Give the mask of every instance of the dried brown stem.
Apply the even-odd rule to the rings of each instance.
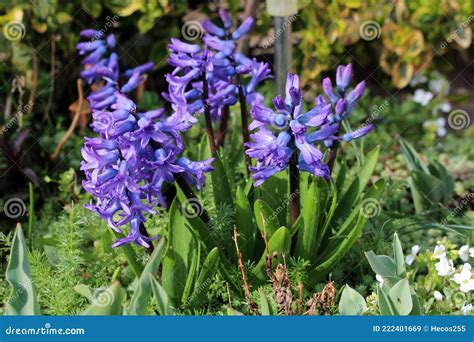
[[[248,283],[247,278],[245,271],[244,265],[242,261],[242,255],[239,248],[238,243],[238,234],[237,227],[238,226],[234,225],[234,233],[233,238],[235,245],[237,254],[238,268],[240,272],[242,277],[245,295],[246,300],[250,311],[254,311],[255,312],[258,308],[255,302],[252,300],[250,291],[250,287]]]
[[[78,78],[77,83],[78,97],[78,102],[74,116],[70,126],[66,132],[60,140],[54,152],[49,159],[54,160],[58,157],[61,150],[66,141],[67,141],[74,131],[76,127],[79,120],[84,99],[83,96],[83,87],[82,80]]]

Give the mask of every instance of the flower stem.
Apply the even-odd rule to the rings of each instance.
[[[329,156],[327,164],[329,168],[330,174],[332,174],[332,172],[334,165],[336,157],[339,144],[337,141],[335,141],[333,146],[330,150]]]
[[[217,135],[218,147],[222,147],[224,146],[225,138],[227,132],[229,115],[229,108],[228,106],[224,106],[222,112],[221,121]]]
[[[251,162],[251,158],[245,153],[245,144],[249,142],[250,140],[249,136],[248,119],[246,99],[242,86],[241,78],[239,74],[237,74],[237,81],[238,85],[239,99],[241,110],[242,138],[243,136],[244,150],[244,155],[246,162],[247,166],[247,173],[249,173],[248,167],[252,166]]]
[[[213,128],[212,124],[212,120],[210,111],[210,107],[207,101],[209,93],[208,84],[204,73],[202,78],[203,86],[203,97],[206,102],[205,102],[204,106],[204,110],[207,134],[209,139],[211,154],[214,155],[216,154],[217,150]]]
[[[300,193],[299,189],[300,181],[298,165],[298,155],[296,150],[292,156],[289,162],[290,191],[290,221],[291,225],[294,225],[300,214],[300,197],[299,193]]]
[[[203,207],[199,200],[197,198],[192,189],[186,180],[180,175],[175,175],[175,180],[176,182],[183,192],[187,199],[199,204],[199,208],[195,208],[193,205],[193,208],[196,214],[206,225],[210,225],[210,220],[209,216],[207,212]]]

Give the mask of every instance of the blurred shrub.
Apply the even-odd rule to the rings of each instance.
[[[404,0],[396,1],[352,0],[342,1],[300,0],[301,16],[297,30],[301,37],[300,49],[303,53],[302,63],[305,69],[304,82],[313,79],[322,72],[332,68],[339,62],[345,51],[357,44],[356,49],[351,49],[350,54],[360,63],[366,65],[373,63],[379,64],[382,70],[391,77],[392,84],[399,89],[407,86],[416,72],[428,68],[435,54],[444,55],[449,49],[465,49],[470,46],[472,38],[472,23],[474,19],[472,12],[472,2],[460,0]]]

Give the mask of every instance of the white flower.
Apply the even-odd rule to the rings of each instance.
[[[448,276],[454,273],[455,271],[453,264],[453,260],[448,260],[448,259],[444,257],[442,258],[441,258],[439,262],[435,264],[435,267],[437,271],[439,276]]]
[[[410,86],[414,87],[419,84],[425,83],[429,80],[428,79],[425,75],[417,74],[412,79],[410,83]]]
[[[461,308],[461,310],[464,316],[465,315],[466,315],[472,311],[472,304],[464,304]]]
[[[471,266],[469,263],[465,263],[462,268],[460,273],[455,273],[452,279],[455,282],[460,285],[460,289],[461,291],[466,293],[474,289],[474,279],[472,279]]]
[[[463,245],[459,250],[459,257],[462,261],[467,262],[469,258],[469,251],[470,253],[469,246],[467,245]]]
[[[434,250],[433,255],[434,258],[441,259],[446,258],[446,250],[444,246],[445,245],[437,245]]]
[[[444,102],[440,104],[439,109],[444,112],[446,113],[451,111],[452,109],[452,107],[450,103],[446,101],[444,101]]]
[[[411,265],[414,262],[415,258],[420,250],[420,246],[419,245],[415,245],[412,247],[411,254],[407,255],[405,259],[405,261],[407,265]]]
[[[446,128],[442,127],[440,127],[439,129],[438,127],[437,134],[439,137],[443,137],[446,136],[447,132]]]
[[[443,296],[444,297],[442,293],[438,291],[434,291],[433,295],[434,295],[435,300],[439,301],[443,300]]]
[[[376,274],[376,280],[379,282],[380,286],[383,286],[384,282],[384,280],[382,276],[378,274]]]
[[[415,92],[412,99],[413,101],[418,103],[423,106],[425,106],[430,102],[434,95],[431,92],[420,89],[422,88],[415,90]]]
[[[433,92],[437,94],[439,94],[443,89],[443,94],[448,94],[449,92],[449,84],[446,79],[437,79],[429,81],[429,89]]]

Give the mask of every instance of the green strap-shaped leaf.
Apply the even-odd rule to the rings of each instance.
[[[400,142],[401,150],[406,161],[409,170],[412,171],[420,171],[429,174],[429,171],[425,164],[418,158],[416,150],[414,149],[412,145],[403,139],[400,139]]]
[[[190,306],[197,307],[204,305],[206,301],[207,295],[208,290],[213,280],[218,268],[219,264],[219,251],[217,247],[209,253],[204,262],[197,280],[196,280],[193,293],[188,300]]]
[[[236,223],[239,235],[239,240],[240,250],[242,254],[242,258],[244,261],[248,260],[252,258],[255,250],[256,232],[256,227],[253,220],[253,212],[247,197],[244,191],[241,187],[238,187],[236,193]]]
[[[397,234],[395,232],[393,242],[393,247],[394,259],[396,266],[396,275],[401,278],[405,277],[406,275],[405,259],[403,253],[402,247],[399,239]]]
[[[367,310],[366,302],[363,296],[359,294],[356,290],[352,289],[349,285],[345,285],[339,303],[339,313],[342,315],[360,315]]]
[[[329,271],[331,267],[347,253],[357,239],[362,234],[362,230],[368,219],[368,217],[361,215],[360,202],[346,220],[338,232],[333,236],[328,239],[328,243],[323,244],[324,248],[317,259],[313,268],[309,273],[310,284],[313,284],[318,281]],[[382,194],[384,189],[384,185],[383,180],[380,180],[369,189],[364,199],[373,199],[378,200]]]
[[[177,194],[180,202],[185,204],[183,208],[181,205],[181,210],[184,210],[187,214],[185,215],[188,223],[188,228],[189,226],[197,237],[198,237],[199,241],[203,243],[207,251],[209,251],[216,246],[216,242],[212,234],[210,234],[210,227],[203,222],[201,218],[193,213],[193,209],[196,205],[196,203],[191,203],[186,197],[182,190],[178,186],[177,190]],[[185,203],[189,203],[187,207]]]
[[[382,255],[377,255],[372,251],[370,251],[365,253],[366,256],[372,269],[375,273],[385,277],[395,277],[397,274],[396,270],[397,270],[396,264],[394,260],[388,256]]]
[[[216,207],[219,207],[219,205],[225,204],[234,206],[232,193],[230,187],[230,183],[228,178],[227,171],[219,156],[215,155],[214,157],[215,159],[212,164],[214,168],[213,172],[211,172],[211,177],[214,200]]]
[[[264,219],[265,221],[267,234],[269,238],[273,235],[276,230],[280,227],[279,223],[278,214],[275,210],[270,207],[267,203],[260,199],[257,199],[254,204],[255,219],[261,234],[263,235],[264,229]]]
[[[122,303],[125,295],[125,291],[117,280],[108,287],[108,288],[101,292],[100,292],[98,296],[92,300],[92,304],[81,314],[86,315],[98,315],[102,316],[117,315],[122,315]]]
[[[287,215],[289,211],[289,196],[290,196],[288,188],[289,187],[288,180],[288,174],[284,171],[276,174],[267,180],[261,185],[258,187],[259,197],[262,200],[272,208],[275,212],[276,216],[278,220],[277,227],[283,226],[287,226]]]
[[[197,240],[193,237],[192,244],[192,248],[191,252],[192,256],[190,264],[188,268],[188,275],[186,279],[186,283],[181,300],[181,303],[185,303],[188,299],[193,288],[194,283],[196,275],[198,271],[199,262],[200,258],[200,245]]]
[[[275,315],[275,311],[269,302],[266,294],[263,288],[259,288],[260,303],[260,307],[261,315],[266,316]]]
[[[275,251],[278,252],[279,256],[280,262],[283,262],[282,253],[289,255],[290,248],[291,244],[291,239],[289,231],[286,227],[281,227],[277,229],[268,242],[270,256],[272,256]],[[265,250],[258,263],[253,270],[253,275],[256,282],[264,282],[268,280],[265,269],[266,265],[266,252]]]
[[[359,181],[359,193],[361,193],[365,188],[368,182],[372,176],[374,169],[377,164],[380,148],[381,147],[377,146],[371,151],[369,153],[365,159],[365,163],[364,164],[359,172],[357,172],[357,176]]]
[[[155,248],[140,277],[138,281],[137,287],[134,292],[129,305],[126,311],[127,315],[144,315],[146,308],[148,304],[151,293],[151,286],[148,275],[149,273],[153,274],[157,274],[159,266],[162,260],[163,256],[165,252],[166,241],[164,237],[162,237]]]
[[[149,280],[155,297],[158,305],[158,311],[160,315],[164,316],[169,315],[173,315],[174,311],[170,304],[168,295],[165,290],[158,281],[155,276],[150,273],[148,273]]]
[[[305,201],[302,204],[301,216],[303,220],[303,224],[298,233],[298,237],[295,252],[295,256],[308,260],[313,260],[316,256],[316,251],[317,245],[316,241],[318,236],[318,228],[320,212],[319,197],[317,186],[317,182],[312,182],[305,197]]]
[[[183,209],[179,203],[178,198],[175,198],[170,208],[169,215],[169,246],[166,255],[163,260],[162,275],[162,285],[168,295],[171,302],[174,307],[178,307],[180,303],[184,290],[189,266],[192,256],[191,252],[193,235],[187,226],[187,221],[183,213]]]
[[[394,285],[389,291],[388,296],[394,308],[395,308],[399,315],[409,315],[412,310],[413,306],[412,297],[410,287],[407,279],[402,279]]]
[[[381,315],[398,315],[398,313],[391,302],[385,291],[381,286],[377,286],[378,303],[379,309]]]
[[[11,251],[6,271],[6,279],[12,289],[11,293],[7,301],[5,309],[5,315],[40,315],[40,311],[36,296],[27,255],[27,249],[24,235],[20,224],[17,224],[15,233],[12,244]]]
[[[335,183],[335,187],[338,194],[340,194],[343,192],[347,174],[347,168],[345,164],[341,163],[340,162],[340,167],[338,171],[337,176]]]
[[[347,190],[342,196],[342,197],[338,202],[334,211],[330,218],[330,226],[334,227],[337,222],[342,222],[352,211],[357,199],[359,195],[359,181],[356,177],[353,181]]]

